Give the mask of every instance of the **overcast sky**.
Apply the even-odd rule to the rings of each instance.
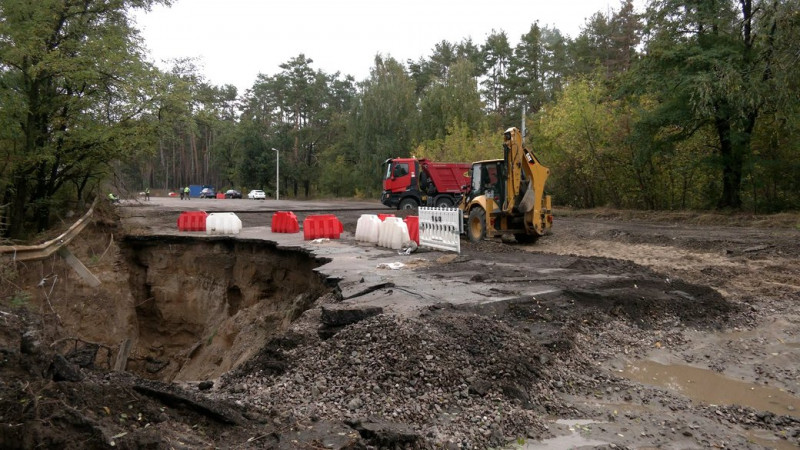
[[[403,61],[429,56],[434,45],[443,40],[456,43],[470,36],[476,45],[481,45],[493,30],[505,30],[513,48],[536,20],[542,26],[554,27],[575,38],[588,17],[599,11],[606,13],[620,6],[620,0],[406,0],[402,2],[373,0],[177,0],[171,8],[158,7],[147,13],[137,15],[137,23],[153,60],[163,69],[170,67],[163,60],[187,57],[198,58],[202,73],[211,84],[234,84],[242,93],[253,84],[258,73],[273,75],[280,72],[279,65],[302,53],[313,60],[312,67],[330,73],[339,72],[352,75],[359,81],[367,78],[376,53]],[[644,0],[634,2],[638,8]]]

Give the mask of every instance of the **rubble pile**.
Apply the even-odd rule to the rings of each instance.
[[[548,353],[523,334],[496,320],[471,314],[433,314],[426,318],[407,318],[385,315],[376,316],[345,328],[329,340],[319,341],[317,345],[302,345],[284,351],[282,357],[288,364],[288,369],[277,375],[274,363],[266,364],[266,371],[254,366],[252,371],[227,379],[221,394],[233,396],[247,407],[263,409],[289,422],[317,421],[321,420],[353,422],[363,418],[409,425],[418,435],[418,440],[430,443],[454,443],[469,447],[499,446],[513,439],[541,436],[545,429],[541,418],[564,408],[548,385],[551,378]],[[275,350],[269,349],[274,362]]]

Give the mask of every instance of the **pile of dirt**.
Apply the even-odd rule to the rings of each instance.
[[[0,313],[3,323],[0,339],[0,447],[5,449],[48,448],[76,449],[117,447],[128,448],[209,447],[225,442],[245,442],[249,436],[247,428],[233,429],[229,417],[242,415],[236,406],[218,402],[208,405],[191,392],[163,383],[144,385],[145,381],[126,373],[101,370],[79,353],[60,354],[53,351],[38,331],[43,328],[39,316],[23,308],[10,309],[2,306]]]
[[[281,418],[285,422],[306,422],[327,421],[352,423],[374,420],[408,426],[414,432],[407,438],[425,446],[458,444],[465,448],[500,446],[517,437],[539,438],[546,431],[542,417],[569,412],[550,386],[556,370],[551,352],[512,327],[487,317],[450,310],[434,309],[419,319],[382,315],[367,319],[346,328],[324,342],[310,333],[288,344],[269,346],[261,356],[253,359],[260,362],[227,377],[215,397],[230,400]],[[299,324],[293,329],[301,330],[304,325]]]

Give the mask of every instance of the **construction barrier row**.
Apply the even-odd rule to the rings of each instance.
[[[382,214],[378,215],[364,214],[359,219],[357,223],[355,238],[359,241],[373,243],[383,247],[395,249],[400,249],[412,240],[418,244],[419,235],[418,222],[418,216],[409,216],[405,219],[398,218],[390,214]]]
[[[224,213],[213,213],[209,214],[204,211],[185,211],[180,214],[177,221],[178,231],[203,231],[207,234],[238,234],[241,230],[242,226],[242,222],[236,214],[230,212]]]
[[[339,219],[333,215],[312,215],[305,218],[303,222],[304,240],[312,240],[321,238],[338,239],[343,231],[343,226]]]
[[[299,225],[297,217],[293,212],[283,211],[279,211],[273,214],[271,226],[271,231],[274,233],[295,233],[299,232]]]

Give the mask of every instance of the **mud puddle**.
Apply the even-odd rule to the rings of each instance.
[[[588,425],[599,423],[591,420],[555,420],[554,432],[567,432],[567,434],[535,442],[527,442],[521,445],[517,444],[514,448],[526,450],[557,450],[564,449],[591,448],[608,445],[610,443],[603,441],[589,438],[581,434],[590,432]]]
[[[682,365],[667,365],[652,361],[640,361],[626,366],[620,375],[635,381],[676,391],[696,402],[719,405],[740,405],[760,411],[767,411],[780,415],[800,417],[800,398],[774,387],[761,385],[732,379],[710,370]]]

